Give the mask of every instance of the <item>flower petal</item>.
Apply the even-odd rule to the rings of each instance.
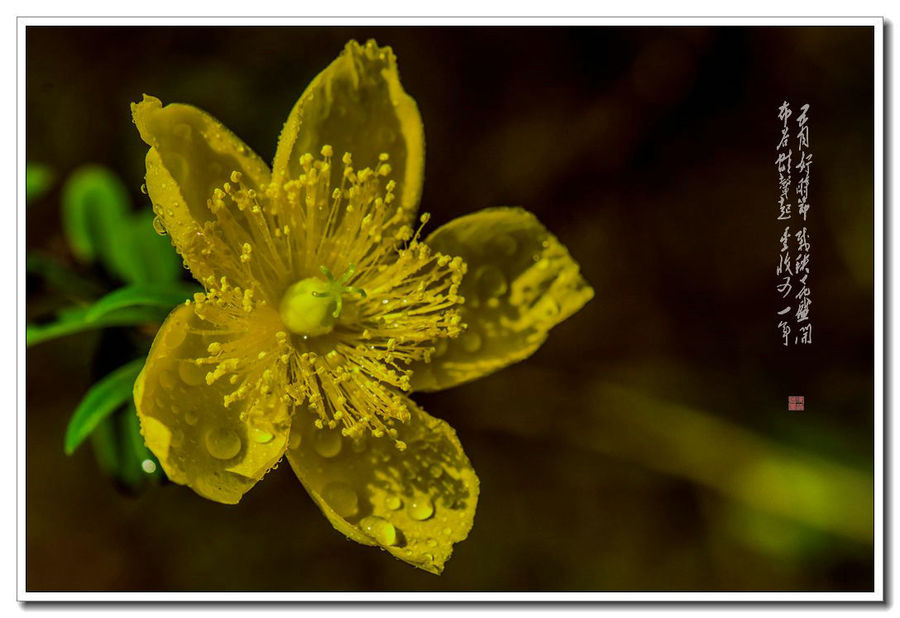
[[[293,423],[287,458],[302,483],[336,529],[357,542],[382,547],[401,560],[438,575],[452,552],[452,545],[466,538],[472,526],[478,497],[478,479],[453,430],[448,424],[427,414],[408,399],[411,418],[407,423],[397,424],[398,438],[406,443],[406,450],[398,451],[393,438],[366,436],[356,441],[342,436],[338,430],[316,430],[313,425],[314,416],[309,411],[298,411]]]
[[[146,185],[156,213],[194,275],[201,282],[210,275],[227,275],[234,281],[246,286],[248,281],[242,281],[240,264],[241,246],[219,240],[215,246],[209,245],[216,240],[204,236],[203,223],[217,220],[207,204],[216,189],[228,182],[233,171],[241,172],[244,187],[256,191],[270,182],[270,173],[266,164],[248,147],[217,120],[197,108],[181,104],[170,104],[163,107],[159,99],[144,94],[143,102],[131,104],[133,119],[143,140],[151,147],[146,158]],[[246,217],[235,208],[225,208],[220,216],[233,223],[228,231],[244,233],[251,227]]]
[[[282,130],[273,166],[273,179],[279,185],[302,174],[299,158],[307,152],[316,156],[324,145],[331,145],[338,159],[345,151],[352,154],[354,167],[376,167],[380,153],[387,153],[393,171],[391,177],[397,181],[395,206],[405,209],[406,221],[412,220],[421,194],[424,171],[424,130],[416,102],[402,89],[395,57],[390,47],[379,48],[371,39],[364,47],[355,41],[350,41],[340,56],[311,82],[293,108]],[[341,165],[333,168],[332,186],[340,186]]]
[[[205,368],[193,361],[206,356],[209,344],[220,340],[208,323],[196,316],[193,305],[182,305],[173,310],[157,334],[143,370],[135,383],[134,396],[146,445],[157,456],[170,481],[187,485],[206,498],[233,505],[280,459],[286,448],[289,430],[288,413],[279,399],[268,415],[269,422],[252,426],[242,418],[251,405],[258,402],[252,396],[232,403],[227,408],[223,404],[224,396],[235,389],[226,378],[207,385]]]
[[[462,257],[468,268],[459,290],[463,297],[462,320],[467,326],[466,332],[458,338],[439,343],[429,363],[419,362],[413,365],[412,385],[414,390],[430,391],[451,387],[483,376],[528,357],[543,343],[550,328],[569,317],[593,297],[593,291],[580,275],[578,266],[566,249],[531,213],[519,208],[491,208],[459,218],[443,226],[432,234],[425,243],[437,251]]]

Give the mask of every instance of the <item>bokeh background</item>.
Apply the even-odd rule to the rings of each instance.
[[[415,397],[428,411],[454,425],[483,483],[474,529],[439,578],[414,569],[384,553],[349,542],[320,514],[286,464],[271,473],[234,508],[206,501],[182,486],[153,482],[130,488],[104,474],[87,446],[64,456],[63,437],[68,418],[89,386],[152,339],[153,329],[84,333],[32,346],[27,353],[26,494],[26,586],[29,591],[337,591],[872,590],[873,584],[873,36],[871,28],[320,27],[217,28],[29,27],[26,32],[27,160],[48,165],[60,181],[85,162],[106,165],[126,182],[136,211],[151,207],[140,192],[145,148],[131,122],[128,105],[146,91],[168,102],[191,102],[215,115],[270,161],[282,123],[303,88],[352,38],[392,45],[405,87],[419,104],[426,128],[426,178],[422,204],[435,226],[483,207],[522,204],[565,243],[597,293],[593,301],[557,328],[533,358],[489,377],[449,391]],[[776,327],[778,235],[775,150],[780,130],[776,107],[785,99],[796,109],[809,102],[811,135],[812,346],[782,348]],[[107,276],[75,261],[61,232],[59,183],[27,209],[27,252],[47,255],[102,284]],[[28,275],[28,319],[37,320],[72,301],[38,276]],[[805,395],[806,411],[788,411],[787,396]]]

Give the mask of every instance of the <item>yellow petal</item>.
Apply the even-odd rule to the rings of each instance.
[[[240,417],[252,405],[260,402],[254,395],[223,406],[224,396],[235,389],[227,379],[220,379],[211,385],[207,384],[206,373],[215,367],[194,363],[195,359],[207,357],[210,343],[218,342],[221,335],[210,335],[211,325],[195,315],[193,305],[181,305],[172,312],[157,334],[144,368],[135,385],[134,397],[147,447],[157,456],[170,481],[187,485],[206,498],[233,505],[280,459],[286,448],[289,430],[288,413],[283,407],[270,409],[266,422],[255,421],[251,424]]]
[[[472,526],[478,497],[478,479],[453,430],[448,424],[432,417],[408,400],[411,417],[407,423],[397,425],[398,439],[406,443],[406,449],[400,452],[390,437],[376,438],[369,435],[357,441],[342,436],[338,430],[316,430],[313,425],[314,416],[307,411],[298,411],[293,423],[287,458],[302,483],[336,529],[357,542],[381,547],[402,560],[438,575],[452,552],[452,545],[466,538]]]
[[[465,299],[462,309],[462,320],[467,326],[466,332],[457,338],[439,342],[430,363],[418,362],[413,365],[412,385],[415,390],[438,390],[476,379],[529,356],[542,344],[551,328],[577,311],[593,296],[593,291],[580,275],[578,266],[561,243],[543,227],[534,215],[520,208],[491,208],[459,218],[439,228],[425,242],[439,252],[462,257],[468,268],[459,291]]]
[[[372,40],[363,45],[351,40],[340,56],[312,81],[293,108],[282,130],[273,166],[273,178],[279,185],[301,174],[299,159],[305,152],[317,156],[323,145],[331,145],[338,160],[346,152],[352,153],[354,168],[376,167],[380,153],[388,154],[392,172],[390,177],[397,182],[395,206],[403,207],[406,221],[412,220],[421,194],[424,170],[424,130],[416,102],[402,89],[395,57],[390,47],[379,48]],[[341,165],[334,165],[332,186],[340,186]]]
[[[151,147],[146,158],[146,185],[155,211],[194,275],[201,282],[210,275],[227,275],[236,283],[247,284],[240,276],[241,245],[232,246],[217,239],[204,239],[202,225],[215,219],[207,204],[215,189],[224,186],[235,170],[241,174],[241,182],[249,189],[257,190],[270,182],[270,172],[265,163],[248,147],[217,120],[197,108],[181,104],[170,104],[163,107],[159,99],[144,94],[143,102],[132,104],[133,119],[143,140]],[[234,222],[232,231],[248,229],[244,215],[228,208],[222,215]],[[216,242],[212,254],[208,250],[211,242]]]

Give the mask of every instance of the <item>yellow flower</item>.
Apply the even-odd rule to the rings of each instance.
[[[146,96],[132,107],[134,121],[149,149],[146,159],[146,185],[158,221],[205,292],[172,311],[157,335],[134,393],[144,438],[169,478],[212,500],[233,504],[285,455],[295,473],[335,528],[357,542],[381,547],[410,564],[437,573],[473,524],[479,481],[451,426],[426,414],[407,395],[413,390],[436,390],[469,381],[529,356],[541,344],[550,328],[579,309],[593,295],[565,248],[528,212],[514,208],[489,209],[457,219],[422,240],[415,214],[422,187],[424,159],[423,127],[416,103],[402,90],[392,50],[369,41],[364,47],[354,42],[309,85],[292,110],[282,130],[272,170],[224,126],[199,109]]]

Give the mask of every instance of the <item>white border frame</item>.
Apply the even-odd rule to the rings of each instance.
[[[886,600],[884,586],[885,547],[884,522],[885,508],[884,363],[884,285],[884,208],[884,19],[880,17],[743,18],[729,17],[624,17],[602,18],[558,17],[371,17],[349,18],[327,17],[286,18],[187,17],[177,18],[147,17],[19,17],[17,21],[17,124],[16,141],[17,163],[16,257],[17,271],[16,335],[17,455],[16,461],[17,601],[176,601],[180,602],[243,601],[338,601],[342,602],[425,601],[509,602],[513,601],[698,602],[734,602],[747,601],[788,602],[880,602]],[[538,21],[541,25],[646,26],[871,26],[874,33],[874,385],[874,591],[857,593],[723,592],[640,592],[509,593],[479,592],[449,593],[342,592],[316,593],[179,593],[29,592],[25,590],[25,340],[25,278],[23,272],[25,261],[25,28],[30,25],[101,25],[105,26],[246,25],[422,25],[534,25]]]

